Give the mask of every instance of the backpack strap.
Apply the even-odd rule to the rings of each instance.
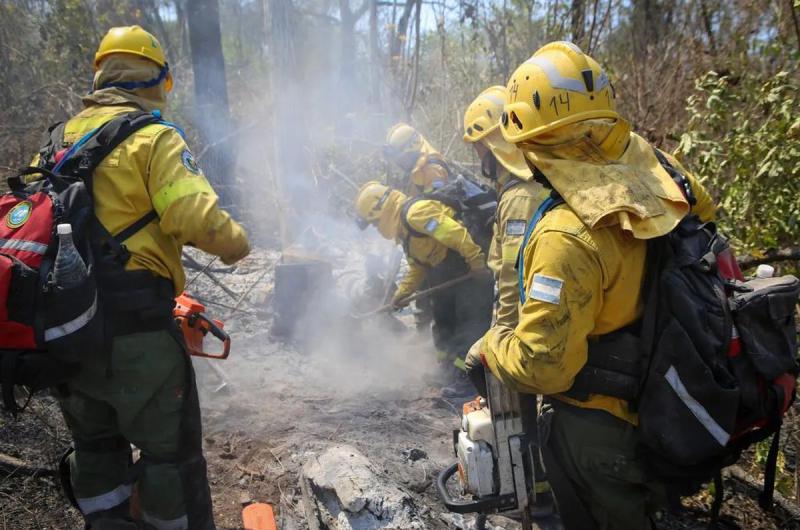
[[[53,173],[71,176],[83,180],[89,190],[92,191],[94,171],[101,161],[129,137],[142,128],[157,123],[172,127],[173,125],[162,120],[159,112],[153,113],[142,111],[134,111],[114,118],[79,139],[53,168]],[[102,242],[114,259],[123,264],[129,260],[129,254],[123,243],[158,217],[156,210],[151,210],[114,236],[97,220],[96,222]]]
[[[660,163],[677,185],[690,205],[691,206],[696,205],[697,201],[696,197],[692,189],[688,178],[679,171],[671,164],[663,153],[657,148],[653,147],[653,150]]]
[[[434,154],[426,156],[426,164],[430,164],[438,166],[442,168],[446,171],[448,180],[450,180],[452,176],[452,172],[448,164],[438,155]]]
[[[553,191],[550,196],[541,203],[529,223],[519,250],[517,259],[518,284],[520,304],[524,304],[526,300],[526,296],[524,280],[524,251],[531,237],[535,227],[545,214],[557,206],[565,202],[562,197]]]
[[[505,193],[511,189],[521,184],[524,182],[520,179],[512,176],[500,189],[498,195],[498,200]]]
[[[93,172],[102,160],[124,141],[141,128],[153,124],[162,122],[159,115],[143,111],[134,111],[112,119],[85,135],[75,143],[58,163],[53,168],[53,172],[74,176],[83,180],[91,188]]]
[[[400,220],[409,235],[415,237],[427,237],[427,235],[418,231],[411,226],[408,220],[408,215],[410,208],[420,200],[431,200],[424,196],[416,197],[407,200],[401,209],[400,214]]]
[[[56,164],[55,159],[56,154],[63,146],[63,139],[66,122],[59,122],[54,124],[43,134],[41,146],[39,152],[39,167],[52,167]]]

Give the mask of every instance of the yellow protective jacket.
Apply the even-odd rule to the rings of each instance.
[[[182,245],[190,244],[222,258],[224,263],[232,263],[249,254],[249,245],[244,229],[217,206],[217,196],[198,167],[185,141],[176,129],[165,125],[155,124],[142,128],[124,141],[101,162],[95,171],[93,189],[96,216],[111,234],[119,233],[153,209],[158,215],[158,220],[149,224],[124,243],[132,256],[125,269],[132,270],[148,270],[173,282],[177,295],[184,289],[185,276],[181,262]],[[70,145],[87,133],[120,114],[141,110],[137,105],[90,105],[66,123],[63,142]]]
[[[595,394],[583,402],[572,400],[559,394],[570,389],[576,375],[586,363],[590,341],[631,324],[640,317],[643,309],[640,290],[645,271],[646,239],[634,234],[647,232],[657,225],[668,232],[663,219],[651,222],[638,220],[626,212],[617,212],[589,224],[567,204],[562,204],[549,212],[539,221],[524,251],[524,282],[527,298],[519,310],[519,321],[515,327],[496,326],[487,333],[480,348],[491,371],[510,387],[528,393],[550,395],[579,407],[603,410],[635,425],[638,419],[621,399]],[[643,140],[634,137],[633,146],[639,149],[637,156],[648,157],[648,163],[659,176],[663,195],[677,205],[683,200]],[[705,221],[714,216],[714,207],[707,193],[694,177],[686,173],[698,201],[694,211]],[[671,215],[673,226],[681,216],[676,205],[674,214],[658,214],[653,219]]]
[[[442,157],[424,138],[422,141],[421,154],[415,166],[410,173],[409,178],[409,195],[416,196],[430,192],[446,183],[449,178],[449,171]]]
[[[414,293],[424,281],[429,269],[442,263],[446,258],[449,251],[454,251],[461,255],[471,270],[479,270],[485,267],[485,257],[481,249],[473,240],[465,227],[455,219],[455,213],[453,209],[436,200],[418,199],[408,209],[406,219],[411,228],[419,234],[426,234],[425,238],[410,233],[398,216],[399,228],[397,235],[398,242],[403,244],[408,263],[408,270],[401,281],[395,294],[395,299],[404,298]]]
[[[516,261],[528,222],[532,217],[538,207],[548,194],[541,184],[531,180],[526,181],[510,176],[498,190],[499,197],[493,232],[493,237],[488,253],[487,264],[494,274],[498,288],[498,297],[495,310],[495,325],[505,326],[513,328],[517,324],[519,299],[518,280]]]

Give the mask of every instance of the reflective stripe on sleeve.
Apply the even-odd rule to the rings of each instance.
[[[730,438],[730,434],[725,431],[714,419],[707,410],[693,397],[689,393],[674,366],[670,366],[664,377],[682,401],[702,425],[715,439],[721,446],[725,446],[728,442]]]
[[[45,342],[52,341],[73,333],[80,329],[90,322],[97,312],[97,295],[95,295],[92,305],[83,313],[74,319],[70,321],[60,325],[45,329],[44,336]]]
[[[0,238],[0,249],[4,249],[31,252],[40,255],[44,255],[49,247],[45,244],[33,241],[18,239],[4,239]]]
[[[152,201],[155,211],[161,216],[166,209],[174,202],[180,198],[195,194],[204,193],[215,195],[214,191],[210,184],[204,179],[195,177],[196,178],[185,178],[173,181],[163,187],[153,196]]]
[[[97,512],[111,509],[119,505],[129,499],[133,488],[129,485],[124,484],[108,492],[94,497],[82,498],[76,498],[77,503],[83,515],[88,515]]]
[[[188,517],[185,515],[179,518],[167,520],[159,518],[143,510],[142,513],[142,520],[158,530],[186,530],[189,528],[188,523]]]

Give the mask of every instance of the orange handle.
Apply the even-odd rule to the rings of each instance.
[[[262,503],[254,503],[244,508],[242,512],[243,526],[244,530],[277,530],[277,525],[274,516],[273,508],[268,504]]]
[[[224,330],[221,322],[211,320],[202,313],[194,315],[196,317],[194,324],[199,326],[201,337],[201,345],[203,339],[209,332],[223,343],[223,351],[219,354],[213,354],[207,353],[200,348],[193,350],[192,355],[199,357],[215,359],[225,359],[229,356],[231,341],[230,336]]]

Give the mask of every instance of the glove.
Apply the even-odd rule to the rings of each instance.
[[[481,279],[493,277],[492,271],[487,267],[485,263],[481,260],[480,262],[470,264],[470,274],[474,277]]]
[[[487,394],[486,387],[486,383],[485,362],[482,354],[483,336],[476,342],[475,342],[468,352],[464,363],[466,374],[479,394],[485,398]]]
[[[391,303],[393,309],[398,310],[402,309],[410,303],[407,300],[409,296],[407,293],[396,292],[393,297]]]

